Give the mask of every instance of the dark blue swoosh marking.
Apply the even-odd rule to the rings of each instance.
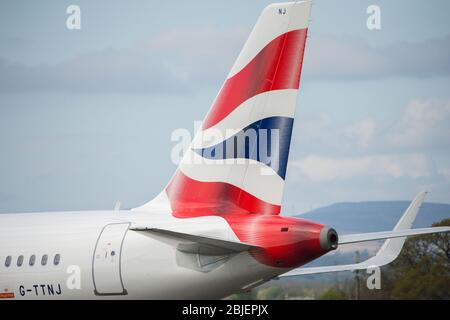
[[[223,159],[241,158],[250,159],[261,162],[272,168],[281,178],[285,179],[290,144],[293,124],[293,118],[285,117],[269,117],[255,122],[246,127],[239,132],[220,143],[213,146],[201,149],[194,149],[195,152],[205,158],[218,160]]]

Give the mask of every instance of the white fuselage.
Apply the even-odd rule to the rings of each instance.
[[[18,299],[97,299],[101,298],[142,299],[215,299],[224,297],[245,287],[261,280],[267,280],[287,270],[269,267],[258,262],[246,252],[225,256],[203,256],[180,252],[177,248],[178,241],[150,236],[147,232],[134,231],[127,229],[131,224],[138,223],[158,227],[170,228],[187,233],[214,237],[236,241],[237,237],[223,218],[214,216],[184,219],[178,219],[166,214],[136,212],[132,211],[93,211],[83,212],[0,214],[0,292],[5,297],[14,297]],[[42,258],[47,254],[47,263],[42,266]],[[23,256],[22,266],[18,266],[19,256]],[[35,263],[30,266],[30,259],[34,255]],[[59,262],[55,260],[55,255],[59,255]]]

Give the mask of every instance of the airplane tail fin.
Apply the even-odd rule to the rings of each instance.
[[[311,1],[274,3],[264,9],[205,118],[200,129],[170,182],[157,198],[135,210],[149,211],[155,208],[164,208],[177,215],[191,216],[228,213],[241,213],[280,214],[297,94],[298,92],[311,5]]]

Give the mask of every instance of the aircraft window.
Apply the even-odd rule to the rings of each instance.
[[[54,265],[58,265],[60,262],[60,254],[56,254],[54,258],[54,262],[53,260]]]
[[[20,255],[17,260],[17,265],[18,267],[22,266],[24,258],[24,256],[22,255]]]
[[[5,262],[5,266],[8,267],[11,265],[12,256],[11,258],[11,256],[7,256]]]
[[[33,253],[33,255],[31,255],[29,261],[29,265],[32,266],[35,264],[36,257]]]
[[[42,257],[41,261],[41,265],[45,266],[47,264],[48,256],[47,254],[44,254]]]

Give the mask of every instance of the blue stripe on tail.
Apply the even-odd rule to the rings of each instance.
[[[217,160],[220,159],[250,159],[261,162],[270,167],[282,178],[285,179],[290,144],[293,124],[293,118],[285,117],[269,117],[255,122],[246,127],[239,132],[220,143],[213,146],[201,149],[194,149],[195,152],[205,158]]]

